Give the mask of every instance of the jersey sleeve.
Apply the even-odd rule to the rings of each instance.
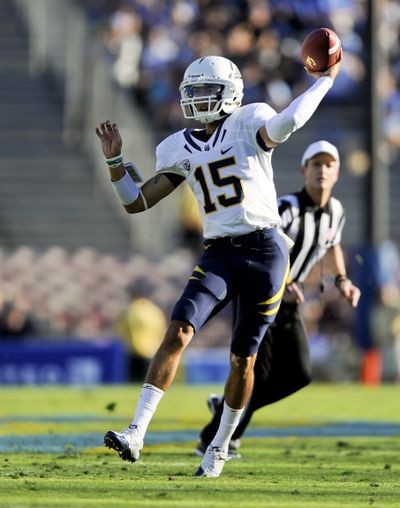
[[[164,139],[156,148],[156,173],[170,173],[178,175],[184,178],[186,178],[190,170],[190,162],[185,156],[182,150],[182,130]]]
[[[239,121],[246,127],[252,131],[255,136],[260,128],[272,117],[276,114],[275,110],[266,103],[253,103],[244,106],[240,108],[240,116]]]
[[[265,143],[260,134],[260,129],[265,125],[269,118],[275,115],[276,113],[272,107],[265,103],[254,103],[252,104],[246,105],[240,108],[240,115],[238,119],[240,124],[240,128],[242,132],[247,132],[249,139],[260,149],[265,152],[269,152],[273,150],[273,148],[268,147]]]

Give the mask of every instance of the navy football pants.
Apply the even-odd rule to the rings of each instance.
[[[238,237],[225,237],[205,242],[205,251],[194,271],[180,299],[175,306],[172,315],[172,319],[186,321],[193,325],[196,332],[212,317],[233,299],[237,302],[237,310],[231,345],[231,350],[236,356],[247,357],[255,354],[268,327],[276,317],[280,304],[289,270],[288,251],[284,240],[275,227],[258,231]]]

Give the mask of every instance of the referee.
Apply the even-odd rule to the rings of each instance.
[[[294,242],[290,255],[291,268],[282,303],[275,321],[269,328],[260,346],[254,369],[255,376],[252,395],[230,442],[230,454],[233,458],[240,445],[240,439],[256,410],[286,397],[310,383],[311,379],[311,370],[308,345],[308,340],[298,305],[304,302],[303,283],[312,268],[324,258],[324,263],[331,273],[335,275],[335,284],[341,294],[353,307],[357,306],[361,291],[347,278],[343,252],[340,244],[342,232],[345,222],[345,213],[341,202],[330,195],[338,178],[340,161],[337,147],[324,140],[313,143],[306,148],[301,161],[301,171],[304,178],[304,187],[301,191],[285,195],[278,200],[283,232]],[[202,455],[211,441],[218,427],[223,407],[223,397],[210,396],[207,403],[214,414],[212,420],[201,432],[196,454]]]

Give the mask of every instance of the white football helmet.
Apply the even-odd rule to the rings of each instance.
[[[181,95],[180,104],[185,118],[189,119],[193,118],[203,123],[208,123],[213,122],[231,113],[240,106],[243,96],[243,83],[241,75],[236,65],[226,58],[219,56],[208,56],[197,59],[189,65],[184,74],[183,80],[179,88]],[[198,90],[196,94],[196,87]]]

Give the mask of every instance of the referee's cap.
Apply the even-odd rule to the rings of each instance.
[[[309,145],[302,156],[301,165],[305,166],[308,160],[320,153],[326,153],[332,156],[337,162],[339,167],[340,161],[339,154],[337,148],[332,144],[325,140],[321,140],[313,143]]]

